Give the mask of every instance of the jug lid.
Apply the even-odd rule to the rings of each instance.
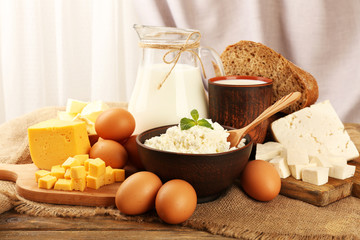
[[[188,43],[191,43],[198,40],[200,35],[200,31],[193,29],[188,29],[172,27],[154,26],[146,25],[134,24],[134,28],[139,36],[141,42],[152,42],[167,44],[171,43],[172,44],[183,44],[188,38]]]

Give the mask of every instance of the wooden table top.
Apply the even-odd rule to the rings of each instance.
[[[20,239],[24,240],[37,238],[38,239],[95,239],[99,240],[104,239],[167,239],[207,239],[211,240],[230,239],[228,238],[202,231],[198,231],[193,229],[176,225],[171,225],[159,223],[149,223],[143,222],[139,223],[131,221],[118,221],[109,216],[97,216],[90,218],[74,218],[72,219],[60,217],[35,217],[23,214],[20,214],[13,210],[11,210],[0,215],[0,239]]]
[[[177,225],[171,225],[159,223],[154,223],[126,221],[118,221],[109,216],[97,216],[90,218],[75,218],[53,217],[35,217],[18,213],[14,209],[0,215],[0,239],[4,240],[7,239],[55,239],[95,239],[99,240],[104,239],[191,239],[231,239],[229,238],[212,234],[204,231],[200,231]],[[356,135],[355,138],[352,133],[359,130],[360,124],[347,124],[346,127],[353,141],[360,142],[360,137]]]

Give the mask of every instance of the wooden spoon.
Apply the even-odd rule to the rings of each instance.
[[[230,146],[233,147],[238,145],[240,141],[248,132],[254,128],[259,124],[273,115],[278,112],[282,110],[299,99],[301,97],[301,93],[299,92],[293,92],[283,97],[276,102],[265,110],[254,120],[249,124],[241,129],[237,129],[228,131],[230,134],[227,139],[228,142],[230,142]]]

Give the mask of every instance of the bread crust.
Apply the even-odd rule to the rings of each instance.
[[[319,93],[316,79],[309,73],[305,71],[272,49],[260,43],[244,40],[228,46],[220,56],[224,66],[225,74],[228,75],[240,75],[257,76],[269,78],[273,80],[273,102],[294,91],[299,91],[303,94],[300,100],[283,110],[284,113],[291,113],[311,105],[317,101]]]

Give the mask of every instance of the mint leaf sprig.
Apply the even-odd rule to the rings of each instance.
[[[199,114],[197,110],[195,109],[193,109],[190,113],[192,117],[192,119],[188,118],[185,117],[180,120],[180,126],[181,130],[186,130],[191,128],[192,127],[197,125],[213,129],[213,128],[209,122],[205,119],[199,119]]]

